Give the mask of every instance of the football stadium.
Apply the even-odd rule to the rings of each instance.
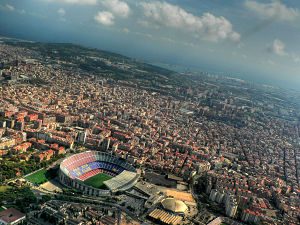
[[[68,187],[77,189],[88,195],[99,196],[106,196],[111,195],[128,190],[134,186],[138,180],[139,176],[134,167],[123,159],[120,159],[112,155],[106,153],[95,151],[88,151],[82,153],[76,154],[64,159],[60,165],[60,169],[59,178],[61,183]]]

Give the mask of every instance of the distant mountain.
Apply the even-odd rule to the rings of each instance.
[[[153,87],[161,87],[161,85],[176,86],[189,86],[193,81],[188,77],[168,69],[146,63],[118,54],[93,48],[89,48],[74,44],[66,43],[48,43],[15,41],[14,39],[3,40],[7,44],[23,47],[38,52],[41,56],[39,60],[54,64],[58,62],[64,67],[70,69],[75,68],[93,74],[107,78],[111,78],[117,80],[124,80],[137,82],[138,81],[143,81],[143,84],[152,86]]]

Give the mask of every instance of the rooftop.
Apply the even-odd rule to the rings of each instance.
[[[186,212],[188,208],[185,203],[179,200],[177,200],[173,198],[166,198],[161,202],[163,207],[163,208],[169,211],[176,213],[184,213]]]
[[[21,213],[21,212],[14,208],[10,208],[5,210],[1,212],[0,213],[0,221],[2,221],[8,224],[12,223],[25,218],[25,214]]]

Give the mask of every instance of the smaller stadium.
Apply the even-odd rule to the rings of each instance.
[[[59,178],[61,183],[68,187],[77,189],[88,195],[99,196],[107,196],[128,190],[134,186],[138,180],[139,176],[134,167],[123,159],[120,159],[112,155],[106,153],[95,151],[89,151],[77,154],[76,154],[64,159],[60,165],[60,169]]]

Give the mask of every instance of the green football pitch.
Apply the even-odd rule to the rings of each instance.
[[[32,183],[37,184],[41,184],[47,182],[48,180],[46,176],[46,172],[48,172],[44,169],[40,170],[24,178],[27,180]]]
[[[91,186],[95,188],[106,189],[106,187],[104,183],[104,181],[108,180],[112,178],[110,175],[103,173],[99,173],[101,174],[98,174],[84,181],[85,184],[89,186]]]

